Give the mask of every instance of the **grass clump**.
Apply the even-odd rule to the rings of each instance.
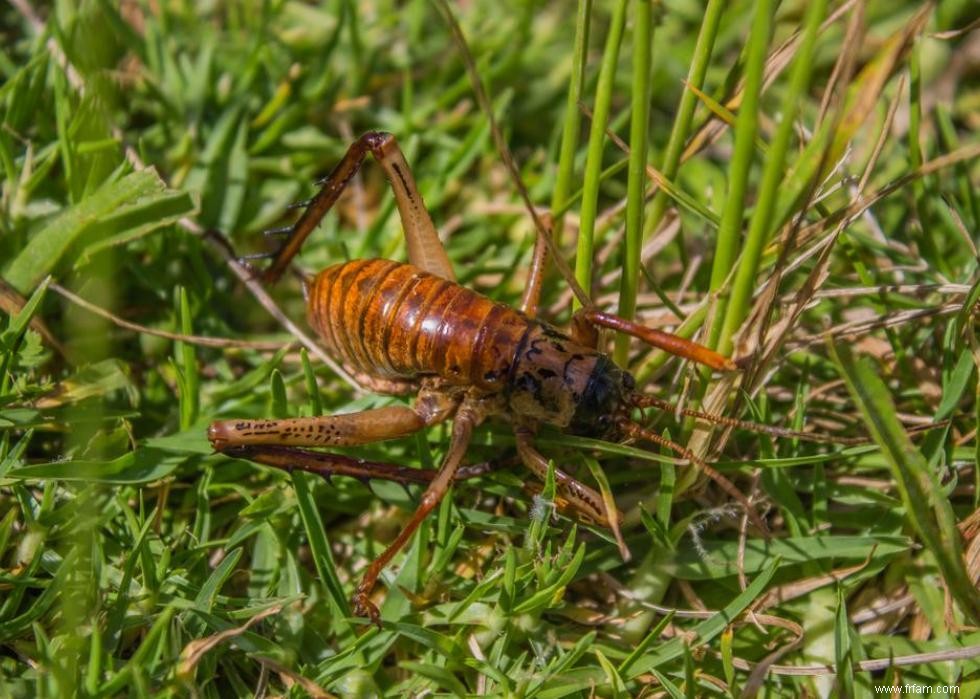
[[[871,695],[882,685],[956,686],[964,696],[980,687],[976,319],[980,90],[969,70],[979,35],[971,2],[730,2],[501,3],[479,0],[453,8],[496,121],[532,203],[550,206],[556,244],[595,304],[717,347],[739,361],[739,373],[713,377],[620,338],[615,353],[648,390],[686,407],[829,436],[833,445],[727,428],[650,412],[647,426],[688,446],[749,495],[771,531],[756,531],[723,491],[670,452],[543,431],[537,443],[558,464],[615,495],[633,560],[624,563],[609,532],[576,524],[556,510],[554,475],[530,490],[523,470],[500,470],[456,487],[385,574],[381,631],[349,616],[352,586],[417,505],[418,488],[283,473],[211,453],[204,431],[214,418],[338,414],[399,401],[352,387],[307,332],[301,290],[293,279],[266,290],[235,259],[268,245],[260,232],[288,222],[286,206],[307,196],[361,131],[391,130],[404,147],[463,284],[513,305],[521,298],[535,232],[441,5],[408,3],[62,3],[44,9],[21,0],[0,7],[4,35],[0,71],[0,696],[296,695],[727,696]],[[357,257],[405,257],[397,213],[378,168],[369,164],[300,256],[305,271]],[[432,469],[448,446],[448,431],[441,429],[346,452],[368,459]],[[467,458],[472,464],[513,451],[508,426],[481,425]],[[544,316],[567,322],[573,303],[568,280],[551,273],[544,286]]]

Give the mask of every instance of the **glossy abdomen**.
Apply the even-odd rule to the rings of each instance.
[[[413,266],[383,259],[352,261],[327,268],[316,277],[309,290],[309,321],[332,353],[354,369],[374,376],[386,378],[412,378],[423,375],[437,375],[459,385],[471,385],[490,391],[504,390],[516,353],[530,326],[529,321],[516,311],[457,284],[425,272]]]

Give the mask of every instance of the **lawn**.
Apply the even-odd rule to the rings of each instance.
[[[980,13],[974,0],[604,0],[137,2],[10,0],[0,13],[0,696],[672,696],[876,696],[884,691],[980,696],[980,399],[977,306],[980,295]],[[289,224],[359,134],[377,130],[397,135],[461,284],[516,308],[527,285],[536,240],[553,251],[542,289],[541,316],[563,328],[584,304],[695,340],[735,360],[737,371],[713,371],[621,335],[601,333],[599,345],[649,393],[674,407],[631,412],[647,433],[679,445],[573,436],[543,426],[535,441],[551,463],[542,483],[520,465],[508,421],[494,418],[477,427],[464,463],[503,466],[457,484],[380,577],[381,628],[352,613],[351,598],[361,574],[408,522],[423,486],[280,470],[213,452],[206,429],[216,419],[327,415],[412,403],[371,391],[326,353],[307,322],[301,277],[345,260],[376,257],[406,261],[405,236],[384,170],[370,157],[280,282],[266,285],[258,274],[278,239],[263,233]],[[346,456],[418,469],[437,468],[450,443],[451,422],[406,438],[335,450]],[[611,531],[585,521],[555,483],[558,468],[616,501],[629,561]]]

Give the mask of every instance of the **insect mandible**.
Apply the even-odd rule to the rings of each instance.
[[[403,154],[391,134],[370,131],[354,142],[293,226],[263,276],[266,282],[275,282],[334,203],[370,152],[382,166],[392,187],[406,238],[409,264],[380,259],[355,260],[328,267],[307,283],[308,320],[330,352],[359,378],[379,392],[401,395],[417,392],[413,407],[392,406],[339,415],[266,420],[236,419],[212,422],[207,435],[215,451],[276,467],[428,484],[414,514],[383,553],[370,564],[353,596],[354,612],[379,624],[379,612],[370,598],[379,575],[445,495],[453,481],[467,473],[462,463],[474,428],[490,416],[508,417],[513,425],[518,455],[526,467],[541,481],[547,476],[548,461],[533,445],[536,427],[543,423],[571,433],[602,439],[633,438],[667,446],[708,472],[730,494],[740,500],[757,522],[757,517],[734,486],[687,449],[630,420],[632,409],[653,406],[670,409],[668,402],[637,392],[633,378],[598,349],[598,327],[622,332],[681,357],[724,371],[736,369],[732,361],[701,345],[592,308],[577,311],[567,334],[536,318],[546,247],[537,245],[520,311],[498,303],[456,283],[456,277]],[[402,437],[452,419],[450,444],[437,472],[368,462],[301,447],[346,447]],[[555,469],[556,492],[579,516],[612,529],[626,556],[618,526],[622,515],[592,488]],[[749,424],[733,419],[722,419],[729,425]],[[696,417],[709,417],[695,411],[682,411]]]

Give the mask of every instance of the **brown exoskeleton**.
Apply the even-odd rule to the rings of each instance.
[[[263,277],[269,282],[277,280],[358,169],[368,151],[382,164],[394,192],[407,241],[409,265],[382,259],[358,260],[331,266],[307,284],[309,321],[333,355],[379,391],[395,394],[418,393],[413,407],[385,407],[352,414],[273,420],[221,420],[210,425],[207,436],[216,451],[282,468],[428,484],[417,510],[386,550],[369,566],[353,597],[355,612],[378,623],[379,615],[369,597],[381,572],[466,469],[461,466],[474,427],[490,416],[504,416],[513,423],[518,453],[524,464],[541,480],[547,475],[548,461],[534,448],[533,435],[541,422],[572,433],[603,439],[633,438],[666,445],[702,468],[748,508],[746,500],[729,482],[686,449],[631,421],[631,410],[646,406],[671,407],[662,400],[636,392],[633,378],[597,349],[597,327],[610,328],[717,370],[734,370],[732,361],[703,346],[588,307],[575,314],[569,335],[535,318],[546,249],[537,244],[530,279],[519,312],[457,284],[452,267],[397,143],[390,134],[371,132],[357,139],[308,205]],[[349,446],[402,437],[449,419],[453,421],[450,446],[437,472],[365,462],[299,447]],[[556,492],[580,516],[612,529],[626,554],[618,528],[620,514],[593,489],[556,469]],[[735,420],[721,419],[729,425],[745,424]]]

